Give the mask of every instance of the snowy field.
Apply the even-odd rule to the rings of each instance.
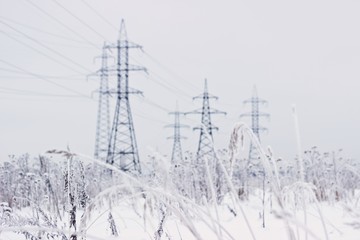
[[[145,167],[142,174],[135,174],[122,171],[117,167],[89,157],[65,151],[52,150],[42,156],[34,157],[27,155],[12,158],[1,166],[0,240],[47,239],[75,240],[82,239],[104,240],[109,239],[252,239],[269,239],[308,240],[312,239],[339,240],[360,240],[360,192],[358,166],[355,160],[342,158],[340,153],[322,153],[315,147],[305,152],[302,158],[295,161],[284,161],[273,158],[271,149],[263,150],[249,128],[239,123],[234,129],[231,139],[229,150],[217,151],[215,157],[209,161],[205,158],[201,162],[190,154],[183,163],[176,166],[170,165],[168,159],[156,153],[151,158],[151,164]],[[248,161],[237,157],[238,150],[242,148],[244,136],[252,140],[259,152],[259,163],[253,162],[250,166]]]
[[[360,240],[360,153],[359,149],[360,95],[360,30],[360,0],[286,1],[282,0],[232,1],[184,0],[180,1],[116,0],[103,1],[87,0],[0,0],[0,240],[274,240]]]
[[[189,219],[182,219],[174,213],[167,215],[163,224],[163,231],[161,239],[269,239],[269,237],[276,239],[290,239],[284,218],[277,207],[271,207],[268,199],[265,212],[265,227],[263,227],[262,208],[260,196],[253,196],[248,201],[240,202],[245,214],[235,212],[225,203],[215,207],[211,205],[201,207],[197,209],[188,209]],[[158,210],[154,209],[143,200],[139,199],[132,201],[122,201],[121,206],[114,207],[111,211],[117,227],[118,237],[112,236],[108,219],[109,211],[108,207],[95,210],[88,221],[87,230],[87,239],[145,239],[155,239],[161,219],[161,215]],[[315,204],[307,204],[307,226],[304,225],[304,214],[301,209],[289,211],[287,218],[296,239],[329,239],[358,240],[360,235],[360,218],[349,208],[351,203],[339,202],[334,204],[324,203],[320,205],[321,217]],[[19,233],[7,232],[5,227],[0,236],[0,240],[26,240],[25,236]],[[25,209],[19,214],[31,217],[31,209]],[[251,231],[246,223],[245,215],[249,222]],[[325,225],[325,230],[321,219],[323,218]],[[37,232],[29,230],[30,233]],[[218,218],[216,212],[218,210]]]

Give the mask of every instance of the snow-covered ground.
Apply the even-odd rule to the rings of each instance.
[[[294,167],[272,159],[271,154],[262,153],[260,168],[244,167],[240,160],[231,166],[233,159],[221,154],[210,166],[206,158],[201,165],[186,164],[175,168],[170,168],[162,156],[156,156],[156,164],[147,173],[137,174],[125,172],[105,162],[64,151],[54,151],[50,153],[60,154],[60,160],[43,157],[32,159],[27,155],[4,164],[1,170],[1,180],[5,185],[0,185],[2,204],[0,204],[0,240],[36,240],[40,239],[69,240],[91,239],[95,240],[118,239],[177,239],[181,240],[238,239],[260,240],[273,238],[277,240],[360,240],[360,198],[358,165],[349,160],[319,153],[315,148],[305,154],[303,175],[299,177]]]
[[[136,240],[149,239],[202,239],[206,240],[211,239],[290,239],[287,223],[296,239],[360,240],[360,216],[355,214],[358,209],[353,209],[355,202],[320,203],[319,209],[315,203],[307,204],[306,209],[307,225],[304,220],[304,211],[299,207],[296,211],[290,206],[284,213],[277,205],[274,199],[270,202],[267,196],[265,209],[264,228],[262,214],[263,210],[262,205],[261,194],[251,195],[248,200],[242,201],[240,205],[234,208],[230,198],[225,200],[221,205],[207,204],[184,210],[186,214],[179,213],[182,207],[175,208],[175,204],[168,203],[168,207],[161,207],[166,212],[165,217],[153,203],[146,201],[142,197],[138,198],[123,200],[118,205],[111,208],[111,212],[113,216],[118,233],[117,237],[112,236],[108,219],[109,213],[109,207],[104,205],[100,208],[93,210],[86,224],[86,230],[87,239],[132,239]],[[26,239],[23,235],[5,231],[1,231],[0,240],[19,240]],[[33,214],[29,208],[20,213],[24,216]],[[157,232],[161,231],[160,224],[164,231],[157,236]],[[244,210],[242,214],[240,207]],[[247,219],[249,226],[245,223]],[[170,207],[174,207],[171,212]]]

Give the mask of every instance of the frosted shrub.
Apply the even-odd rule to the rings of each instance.
[[[329,153],[320,153],[316,146],[310,150],[305,152],[304,156],[305,172],[305,181],[311,183],[316,187],[314,191],[316,196],[319,201],[323,201],[327,200],[334,201],[338,201],[350,194],[354,193],[355,189],[359,188],[359,177],[354,169],[357,168],[356,162],[350,159],[345,159],[341,157],[341,151]]]

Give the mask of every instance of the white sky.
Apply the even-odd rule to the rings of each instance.
[[[221,130],[214,135],[217,148],[227,148],[231,129],[241,113],[251,110],[241,103],[251,96],[253,84],[257,85],[259,96],[269,101],[269,106],[262,110],[271,114],[271,121],[262,121],[262,125],[269,128],[269,133],[262,137],[264,146],[271,145],[275,155],[291,159],[296,155],[295,131],[291,111],[292,103],[297,105],[303,149],[316,145],[324,152],[343,148],[347,157],[360,158],[358,142],[360,115],[359,101],[360,55],[360,1],[307,0],[297,1],[274,0],[212,1],[207,0],[193,1],[97,0],[59,0],[62,6],[95,30],[91,30],[72,16],[53,0],[0,0],[0,159],[5,160],[9,154],[31,153],[37,154],[52,148],[64,149],[68,144],[71,149],[92,156],[94,147],[97,106],[97,95],[91,100],[85,97],[66,97],[44,96],[44,94],[75,95],[74,91],[89,96],[98,86],[98,79],[85,80],[87,74],[100,68],[100,62],[93,63],[94,57],[101,54],[101,48],[104,40],[112,43],[116,40],[121,19],[125,19],[129,38],[144,47],[146,54],[136,51],[132,51],[132,63],[141,64],[149,69],[150,74],[135,73],[130,76],[130,86],[144,91],[144,99],[134,96],[131,101],[137,139],[142,159],[150,152],[148,147],[170,155],[172,142],[165,137],[172,135],[172,130],[163,128],[164,124],[172,123],[173,119],[164,110],[149,103],[154,103],[170,111],[174,109],[177,99],[182,111],[189,111],[201,107],[201,102],[192,102],[191,97],[202,93],[204,77],[208,79],[210,92],[220,98],[211,106],[229,113],[226,117],[216,116],[213,121]],[[199,133],[184,129],[183,135],[189,138],[183,142],[183,150],[196,151]],[[58,78],[37,79],[32,76],[11,72],[17,69],[7,63],[40,75],[53,76]],[[195,126],[200,117],[195,115],[183,118],[183,123]],[[92,7],[115,28],[93,12],[88,6]],[[26,37],[22,33],[46,46],[47,49]],[[170,87],[173,91],[164,88],[159,82]],[[48,15],[36,8],[34,4],[45,11]],[[57,35],[45,34],[39,30]]]

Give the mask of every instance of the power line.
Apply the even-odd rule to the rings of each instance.
[[[3,94],[0,90],[0,99],[4,100],[15,101],[24,101],[28,102],[32,101],[37,102],[44,102],[44,97],[39,97],[27,95],[19,96],[14,95],[16,94],[7,94],[4,92]],[[63,101],[67,98],[65,97],[46,97],[46,101],[58,100]],[[78,97],[80,98],[71,98],[72,102],[74,99],[78,99],[78,100],[83,99],[85,98]]]
[[[101,50],[101,49],[98,45],[91,42],[86,38],[81,35],[76,31],[72,29],[62,22],[52,15],[48,13],[44,9],[40,8],[37,4],[34,3],[30,0],[26,0],[27,2],[44,14],[55,21],[59,24],[61,25],[68,30],[73,33],[77,36],[84,40],[86,42],[95,47],[96,49]]]
[[[75,72],[83,75],[85,73],[80,72],[77,70],[68,65],[61,62],[49,55],[37,49],[26,43],[15,38],[3,31],[0,31],[0,33],[2,33],[6,35],[6,36],[23,45],[29,48],[55,62],[63,66],[64,67],[69,69]]]
[[[34,3],[29,0],[27,0],[28,2],[40,11],[69,30],[78,36],[83,39],[88,43],[98,49],[100,48],[96,46],[97,45],[88,41],[87,39],[80,35],[75,31],[70,28],[66,25],[61,22],[56,18],[51,15]],[[161,81],[156,81],[165,88],[175,93],[181,94],[185,96],[190,96],[183,91],[176,87],[170,85],[170,87],[165,83],[161,83]],[[168,111],[169,110],[155,103],[148,103],[151,104],[154,106],[156,106],[160,109]],[[170,73],[170,71],[157,61],[157,62],[159,66],[160,66],[164,69],[168,70]],[[152,58],[153,61],[156,60],[153,58],[148,54],[147,55]],[[188,84],[194,86],[194,85],[190,83],[186,81]],[[99,14],[97,14],[98,16],[102,18],[103,17]],[[161,76],[158,74],[154,74],[154,72],[153,71],[153,75],[156,75]],[[83,2],[89,6],[91,6],[83,1]],[[86,25],[86,23],[82,22],[82,23]],[[100,33],[101,37],[103,37]],[[103,21],[105,19],[104,17]]]
[[[0,78],[5,79],[35,79],[38,77],[28,76],[27,75],[21,76],[16,76],[4,75],[0,75]],[[51,77],[47,77],[43,75],[38,75],[44,77],[51,79],[69,80],[81,81],[85,80],[82,78],[67,78]]]
[[[104,17],[94,8],[87,2],[83,0],[80,0],[90,9],[100,18],[115,30],[117,31],[119,29],[115,26]]]
[[[168,108],[161,105],[155,102],[143,97],[138,96],[138,98],[149,105],[161,110],[162,111],[163,111],[168,114],[172,110],[168,111],[170,110]],[[186,119],[191,121],[195,123],[199,123],[198,121],[188,118],[186,118]],[[163,122],[166,123],[168,122]]]
[[[62,75],[46,75],[38,74],[36,75],[42,76],[46,78],[70,78],[80,76],[85,76],[82,74],[78,74],[66,75],[60,76]],[[17,71],[12,69],[4,68],[0,67],[0,70],[4,71],[9,72],[20,74],[26,75],[28,74],[21,71]]]
[[[154,77],[148,76],[148,79],[162,87],[167,90],[172,92],[181,98],[186,101],[191,102],[187,96],[187,94],[185,94],[180,90],[173,89],[172,87],[167,85],[167,84],[162,82],[158,80],[160,78],[156,78]],[[151,71],[150,72],[151,74]]]
[[[18,30],[5,22],[1,20],[0,19],[0,23],[4,24],[5,25],[13,30],[18,33],[38,44],[46,49],[68,61],[89,72],[91,72],[92,71],[84,67],[78,63],[74,61],[68,57],[57,51],[45,45],[36,39],[35,39],[24,33],[19,30]]]
[[[151,75],[147,77],[162,87],[182,97],[186,100],[188,101],[193,97],[184,91],[174,85],[170,83],[163,77],[159,74],[152,70],[147,70],[147,72]],[[134,62],[138,64],[143,65],[142,63],[135,59],[131,57],[130,57]],[[159,81],[159,79],[162,79],[164,82]],[[155,77],[150,77],[152,75]]]
[[[80,0],[90,9],[100,18],[115,30],[118,30],[116,26],[115,26],[104,17],[91,6],[90,4],[83,0]],[[173,85],[173,86],[175,89],[175,90],[165,84],[160,82],[153,78],[151,79],[161,86],[175,93],[177,93],[176,90],[180,92],[182,92],[183,95],[187,97],[191,97],[190,95],[178,88]],[[159,78],[163,79],[165,79],[152,70],[147,70],[151,73]],[[154,61],[156,61],[159,65],[160,63],[153,58],[148,54],[145,51],[144,53],[150,58]],[[130,57],[133,61],[141,65],[143,65],[142,64],[132,57]],[[163,68],[166,68],[163,66],[162,64]]]
[[[145,98],[142,98],[138,96],[139,98],[140,99],[147,104],[151,106],[161,110],[162,111],[166,113],[169,113],[169,109],[157,103],[155,103],[155,102]],[[197,121],[189,118],[185,118],[188,120],[197,124],[200,122]],[[158,121],[166,124],[167,122],[159,120]],[[136,113],[135,115],[137,115]]]
[[[58,2],[55,0],[53,1],[56,3],[62,8],[70,14],[84,25],[91,28],[91,30],[95,32],[98,35],[105,39],[105,37],[87,24],[87,23],[80,19],[62,5]],[[176,91],[181,92],[181,94],[187,97],[192,97],[177,87],[176,88],[173,84],[172,87],[166,86],[166,84],[159,82],[161,81],[156,81],[156,79],[152,79],[156,82],[163,87],[171,91],[176,93]],[[164,69],[173,74],[173,75],[179,77],[176,75],[174,75],[174,73],[149,54],[147,53],[145,53],[152,61],[156,63]],[[83,1],[88,7],[94,11],[97,16],[101,18],[110,25],[116,29],[116,27],[115,27],[102,16],[92,8],[89,4],[84,1]],[[164,79],[161,76],[153,71],[151,71],[153,75],[158,76],[156,77],[161,78]],[[184,81],[193,86],[194,88],[194,85],[186,81]]]
[[[3,20],[11,22],[24,27],[32,30],[35,31],[45,34],[55,37],[70,41],[72,41],[78,43],[85,44],[89,44],[88,42],[77,40],[70,38],[57,34],[46,31],[43,30],[26,24],[16,21],[13,20],[6,17],[0,16]]]
[[[157,108],[167,113],[170,112],[168,108],[167,110],[167,108],[160,105],[150,100],[145,98],[141,98],[144,102]]]
[[[191,98],[191,95],[188,94],[184,91],[173,85],[169,83],[162,83],[154,78],[152,78],[154,82],[155,81],[157,82],[161,85],[167,89],[175,93],[179,93],[184,96],[190,98]],[[165,82],[166,82],[165,78],[160,76],[160,75],[151,70],[148,72],[153,75],[159,79],[163,79],[164,81]],[[167,85],[166,84],[171,86],[169,87],[170,86],[165,86]]]
[[[77,45],[73,45],[64,43],[56,42],[55,42],[41,39],[37,39],[40,41],[51,45],[64,47],[69,48],[73,48],[80,49],[78,48],[87,49],[91,49],[89,48],[93,49],[93,47],[91,46]]]
[[[80,98],[84,98],[95,101],[94,99],[85,96],[73,95],[68,95],[54,94],[50,94],[38,92],[30,91],[26,90],[22,90],[10,88],[0,87],[0,92],[5,94],[18,95],[30,96],[33,95],[40,96],[59,97],[63,97]],[[162,125],[168,123],[162,120],[158,119],[157,119],[138,113],[135,112],[134,115],[141,118],[151,121],[156,122]],[[13,92],[8,92],[8,91],[12,91]]]
[[[22,95],[29,96],[29,95],[33,96],[37,96],[42,97],[40,96],[51,97],[66,97],[79,98],[83,98],[82,96],[74,95],[55,94],[51,94],[39,92],[17,89],[12,88],[0,87],[0,91],[5,94],[18,95]]]
[[[74,14],[64,6],[62,4],[55,0],[52,1],[54,2],[65,11],[74,18],[76,19],[85,26],[101,38],[105,41],[106,41],[106,38],[92,27],[81,19]]]
[[[80,49],[78,48],[89,49],[93,49],[92,46],[85,46],[82,44],[81,46],[80,44],[78,45],[67,44],[65,43],[55,42],[47,40],[37,38],[38,41],[49,44],[49,45],[53,45],[58,46],[69,48],[75,48]],[[21,37],[21,35],[16,33],[13,33],[5,32],[9,35],[17,37]]]
[[[149,120],[151,121],[160,123],[162,125],[168,123],[162,120],[157,119],[146,116],[135,112],[134,115],[144,119]]]
[[[182,80],[183,83],[186,83],[193,88],[198,89],[200,89],[199,88],[190,82],[184,79],[164,65],[147,52],[145,52],[145,55],[163,69],[177,78]],[[78,33],[61,22],[56,18],[48,13],[30,0],[27,0],[28,2],[40,11],[42,12],[75,34],[86,41],[86,42],[99,49],[99,47],[94,44],[90,42],[84,37],[78,34]],[[95,33],[102,38],[105,39],[105,37],[93,28],[88,24],[79,18],[56,0],[53,0],[56,4],[62,8],[71,15],[84,25],[89,28]],[[181,94],[184,96],[189,97],[190,95],[178,88],[173,85],[171,86],[173,87],[166,86],[166,84],[160,82],[153,79],[155,81],[160,85],[165,88],[171,91],[176,93],[176,89]],[[90,9],[100,18],[105,22],[115,29],[117,28],[111,23],[91,6],[90,4],[83,0],[81,1]],[[159,78],[163,78],[158,74],[153,71],[152,70],[153,75],[157,75]]]
[[[64,86],[53,81],[38,75],[30,72],[18,66],[1,59],[0,58],[0,62],[2,62],[6,64],[7,65],[24,72],[30,75],[34,76],[47,82],[58,87],[68,91],[74,93],[78,95],[86,98],[91,99],[90,97],[82,93],[65,86]]]
[[[197,86],[193,84],[189,81],[180,76],[172,70],[167,67],[154,57],[151,55],[146,51],[144,51],[144,54],[151,60],[166,71],[170,74],[179,79],[183,81],[182,82],[186,83],[194,89],[196,90],[200,90],[201,89]]]
[[[172,78],[167,78],[162,76],[156,72],[152,70],[148,70],[150,76],[149,76],[150,79],[162,87],[172,92],[181,97],[185,100],[189,102],[191,102],[191,100],[192,96],[178,87],[166,80],[169,79],[174,79]],[[182,83],[186,83],[194,89],[199,89],[197,86],[179,76],[171,70],[162,64],[148,53],[144,51],[145,55],[147,55],[152,61],[156,63],[165,70],[169,73],[170,73],[175,77],[176,77],[182,81]],[[219,103],[219,105],[231,106],[234,107],[238,105],[226,103]],[[138,64],[142,65],[142,63],[135,59],[131,57],[130,56],[131,60],[132,60]],[[163,107],[160,106],[160,109],[164,110]],[[159,81],[159,80],[163,80],[164,82]],[[197,122],[191,119],[189,119],[195,122]],[[151,75],[152,75],[154,76],[152,78]]]
[[[0,67],[0,71],[4,71],[6,72],[18,74],[18,75],[0,75],[0,78],[4,78],[21,79],[31,79],[35,78],[34,76],[30,76],[26,73],[19,71],[14,70]],[[83,74],[71,75],[57,76],[47,75],[37,74],[37,76],[41,76],[45,78],[55,79],[74,80],[84,80],[84,78],[78,78],[76,77],[83,76]],[[21,76],[18,76],[19,74]]]
[[[162,76],[158,73],[152,70],[148,70],[149,75],[151,75],[147,77],[162,87],[174,93],[180,97],[181,97],[186,101],[191,102],[191,100],[192,96],[188,94],[188,93],[166,80],[170,78],[167,78]],[[131,57],[130,58],[136,63],[142,65],[142,63],[135,59]],[[163,82],[159,81],[162,80],[163,80]]]

